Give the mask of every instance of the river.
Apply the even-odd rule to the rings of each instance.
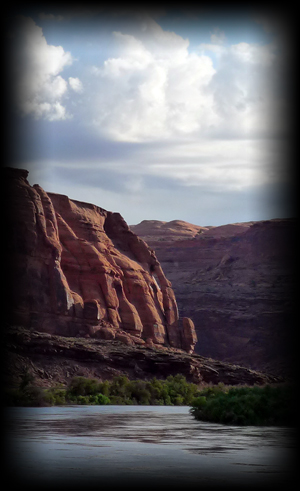
[[[276,485],[290,485],[293,481],[292,467],[295,445],[295,429],[279,427],[250,427],[228,426],[196,421],[189,412],[189,407],[151,406],[67,406],[63,407],[23,408],[9,408],[7,422],[7,467],[12,478],[18,478],[22,484],[37,484],[40,489],[55,489],[59,484],[85,490],[90,484],[100,489],[100,485],[126,485],[139,490],[141,485],[170,486],[174,489],[184,486],[201,490],[206,488],[255,489],[260,483],[265,489]]]

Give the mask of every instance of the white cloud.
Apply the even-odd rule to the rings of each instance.
[[[37,26],[31,18],[20,16],[14,32],[14,50],[12,64],[16,94],[16,101],[19,108],[23,114],[30,114],[37,118],[42,117],[49,120],[65,119],[67,116],[66,110],[61,103],[61,99],[67,90],[67,81],[59,74],[67,66],[72,64],[73,59],[69,52],[65,52],[62,46],[58,46],[48,45],[41,28]]]
[[[70,86],[74,91],[78,93],[82,93],[83,91],[83,87],[82,83],[79,78],[69,77],[68,81],[69,81]]]
[[[279,163],[283,158],[280,145],[276,145],[276,151],[273,145],[267,143],[263,140],[222,140],[207,139],[191,142],[185,142],[167,145],[159,148],[153,148],[148,156],[136,154],[134,162],[126,161],[126,170],[128,174],[136,176],[152,176],[158,180],[162,179],[175,181],[178,185],[191,187],[198,186],[205,186],[209,189],[220,190],[227,192],[246,189],[258,184],[263,185],[272,182],[279,182],[282,177]],[[122,166],[115,165],[114,172],[122,171]],[[139,165],[143,158],[143,166]]]
[[[81,78],[69,77],[67,82],[60,73],[73,62],[73,57],[60,46],[48,45],[41,29],[29,18],[21,17],[18,28],[17,45],[19,52],[14,61],[14,65],[19,107],[23,113],[52,120],[69,117],[63,99],[69,89],[78,94],[83,94],[81,105],[72,104],[72,111],[85,111],[80,116],[81,120],[93,125],[102,136],[117,141],[142,142],[156,140],[171,140],[181,138],[213,137],[248,138],[263,133],[268,135],[281,130],[285,123],[279,113],[283,104],[276,95],[274,68],[277,62],[276,46],[272,44],[262,46],[243,42],[225,47],[225,33],[216,27],[211,34],[211,44],[200,44],[198,52],[189,52],[189,40],[169,31],[165,31],[148,14],[141,14],[138,22],[131,26],[131,33],[114,32],[115,45],[113,56],[106,59],[103,64],[91,67]],[[46,18],[52,18],[52,14],[40,14]],[[84,93],[83,86],[89,88]]]
[[[259,65],[267,67],[271,66],[275,59],[275,46],[271,44],[263,46],[245,43],[246,42],[242,42],[235,45],[230,46],[229,53],[231,54],[241,63],[246,63],[252,65]]]
[[[172,32],[165,31],[153,20],[146,16],[141,21],[141,27],[133,29],[131,34],[115,33],[115,55],[90,71],[91,118],[100,133],[113,140],[136,142],[182,138],[215,137],[245,138],[256,137],[260,131],[270,135],[278,121],[275,80],[273,76],[277,58],[276,47],[271,44],[264,46],[244,42],[229,46],[224,46],[225,34],[216,27],[211,36],[211,44],[201,44],[197,53],[188,51],[189,41]],[[213,63],[212,52],[218,61]]]
[[[25,114],[33,114],[37,120],[43,118],[49,121],[63,120],[67,118],[66,110],[64,106],[63,106],[57,101],[52,103],[46,102],[41,102],[37,104],[35,101],[26,101],[23,105],[23,110]]]
[[[102,66],[93,68],[92,72],[96,78],[93,85],[94,94],[93,103],[93,119],[99,130],[111,138],[121,141],[145,141],[155,139],[163,139],[183,134],[189,134],[214,121],[214,114],[211,95],[206,92],[206,88],[215,72],[211,59],[207,56],[191,54],[187,50],[188,42],[175,34],[163,31],[153,20],[140,33],[143,40],[137,38],[132,35],[125,35],[118,32],[114,33],[117,46],[118,56],[106,60]]]
[[[217,56],[216,72],[209,85],[208,91],[213,94],[214,108],[219,118],[218,123],[210,130],[210,135],[216,137],[244,138],[271,137],[286,125],[286,119],[281,118],[280,99],[278,95],[278,74],[276,46],[272,44],[263,46],[242,42],[228,47],[204,44],[199,47],[200,53],[207,53],[211,51]]]
[[[74,65],[73,76],[64,78],[63,70],[74,60],[61,46],[49,46],[40,28],[30,19],[23,19],[18,37],[20,57],[15,60],[16,80],[18,84],[19,106],[23,113],[52,121],[66,119],[70,108],[75,117],[55,136],[54,143],[58,142],[55,162],[48,162],[38,156],[37,170],[43,167],[50,173],[44,184],[41,177],[33,179],[47,189],[98,204],[104,208],[127,213],[129,222],[134,223],[146,218],[171,219],[180,218],[204,225],[209,223],[207,216],[214,209],[216,223],[243,220],[246,214],[240,216],[240,209],[249,207],[250,202],[258,206],[256,197],[260,192],[264,199],[259,203],[266,202],[265,191],[288,179],[282,168],[287,153],[274,137],[283,133],[287,118],[284,114],[286,102],[278,83],[284,81],[280,53],[274,44],[261,45],[243,42],[230,45],[224,33],[218,29],[211,32],[209,43],[202,44],[192,51],[187,40],[173,32],[165,31],[148,15],[141,15],[139,22],[116,27],[113,47],[109,38],[104,46],[95,37],[88,57],[82,62],[87,45],[83,43],[78,62],[80,73]],[[235,219],[226,215],[227,206],[234,213]],[[248,211],[247,220],[255,219]],[[109,53],[104,61],[104,53]]]

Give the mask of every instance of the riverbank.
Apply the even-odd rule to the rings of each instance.
[[[26,371],[18,388],[11,389],[6,391],[6,402],[8,406],[34,407],[74,405],[140,405],[163,406],[191,406],[191,412],[197,420],[223,424],[254,425],[269,425],[290,426],[296,424],[295,406],[295,398],[292,386],[287,385],[277,386],[268,385],[261,387],[257,386],[251,387],[247,386],[237,387],[227,386],[221,383],[204,387],[188,382],[183,375],[168,376],[165,380],[159,380],[155,377],[147,381],[139,379],[130,381],[127,376],[118,376],[109,381],[102,381],[81,377],[73,377],[68,386],[59,385],[49,388],[42,388],[34,385],[34,378]]]
[[[295,392],[291,386],[272,387],[268,385],[263,387],[209,387],[201,391],[199,396],[193,401],[191,411],[193,415],[197,420],[230,425],[257,426],[296,426],[296,405]]]
[[[72,404],[87,405],[159,405],[176,406],[185,405],[190,406],[195,398],[201,394],[196,384],[187,382],[185,377],[180,374],[174,376],[170,375],[164,380],[159,380],[155,377],[147,381],[139,379],[135,380],[130,380],[125,376],[118,376],[109,381],[102,382],[96,379],[91,379],[83,377],[73,377],[68,386],[64,387],[60,385],[54,387],[48,388],[37,387],[33,378],[27,371],[23,376],[20,384],[18,388],[11,389],[6,392],[7,405],[29,407],[56,406]]]

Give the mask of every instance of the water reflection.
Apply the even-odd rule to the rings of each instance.
[[[230,482],[230,486],[263,483],[265,486],[281,482],[285,484],[291,480],[291,461],[294,444],[292,429],[285,428],[224,426],[196,421],[190,414],[188,407],[98,406],[76,406],[56,408],[11,408],[9,420],[10,426],[9,434],[14,457],[11,461],[15,467],[28,480],[34,475],[42,484],[47,475],[47,482],[69,477],[76,478],[76,482],[102,478],[112,484],[120,480],[130,483],[137,479],[157,480],[166,484],[195,483],[203,482],[212,484]]]

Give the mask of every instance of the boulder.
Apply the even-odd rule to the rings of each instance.
[[[101,327],[96,333],[96,337],[102,339],[108,340],[112,340],[115,339],[116,335],[115,330],[111,328],[107,327]]]

